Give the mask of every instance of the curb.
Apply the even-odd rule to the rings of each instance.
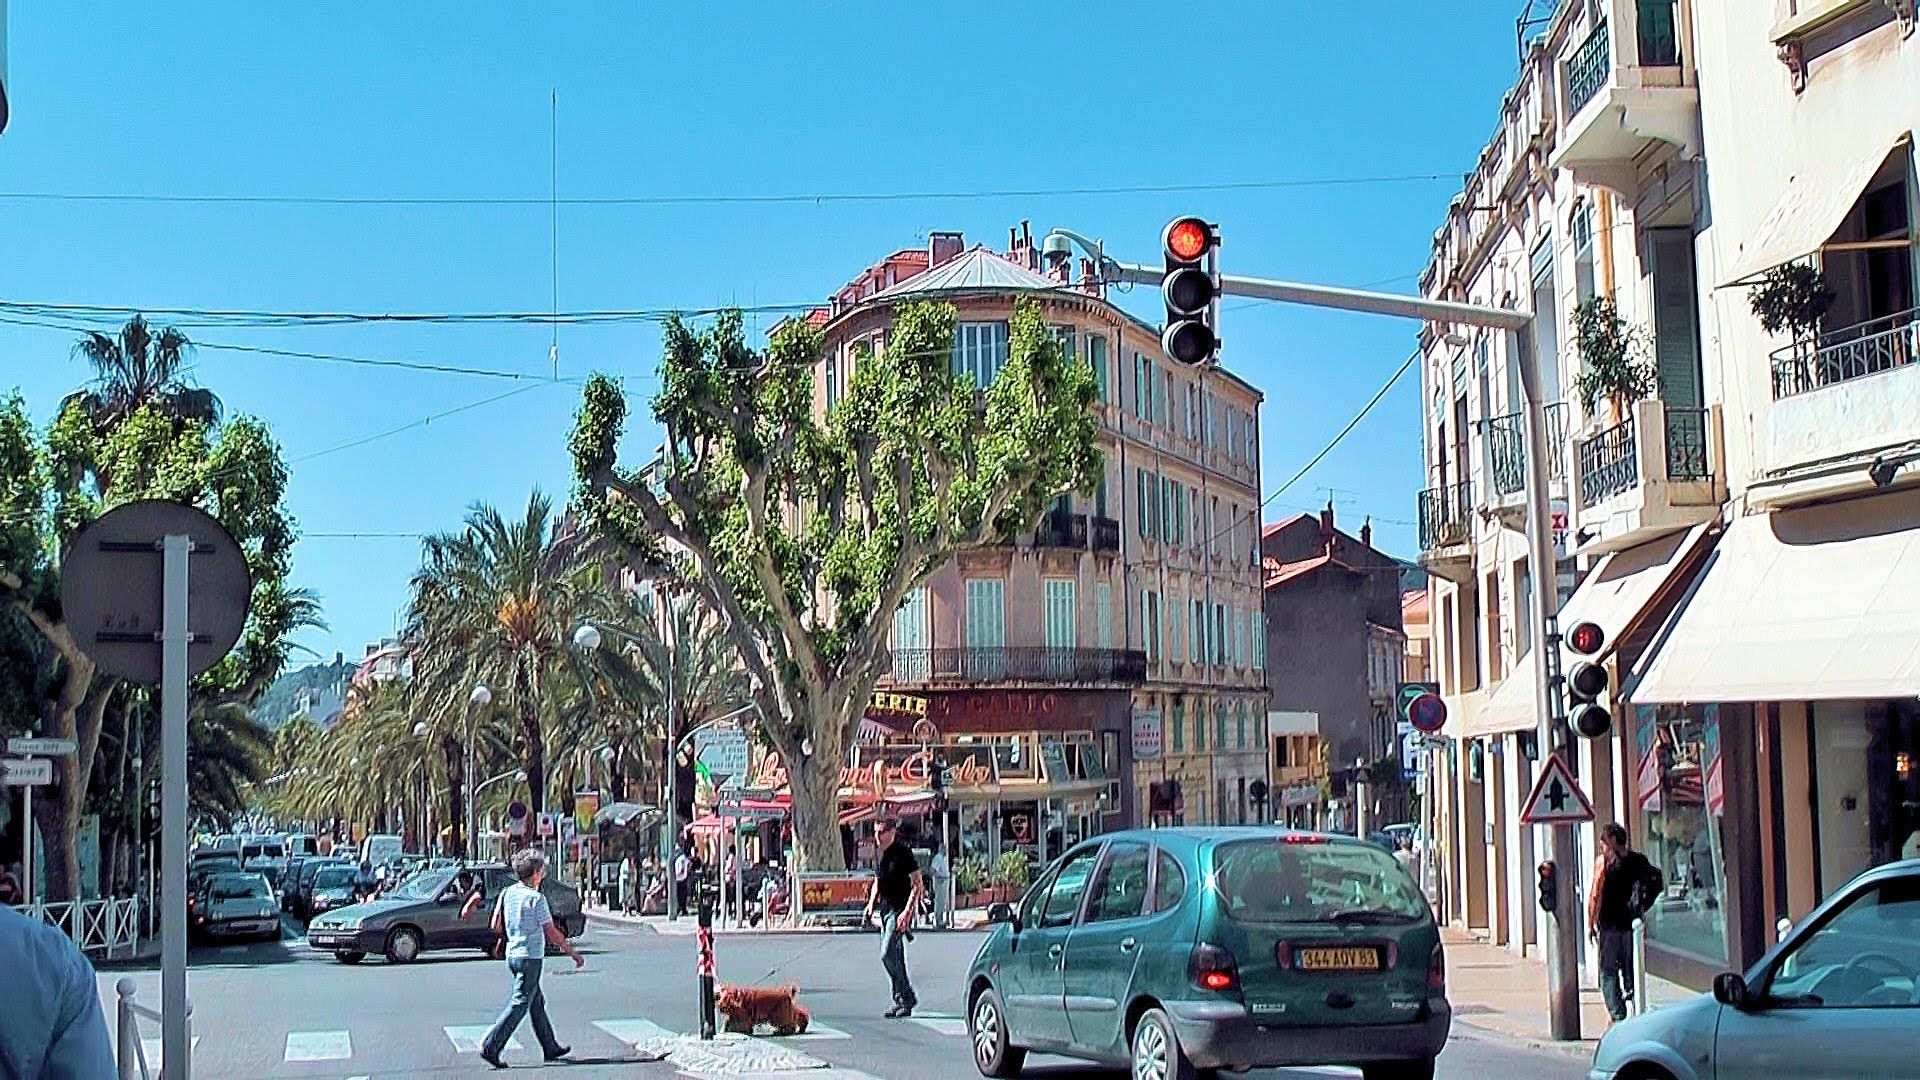
[[[1516,1034],[1462,1017],[1455,1013],[1454,1022],[1457,1027],[1470,1029],[1473,1037],[1517,1047],[1555,1053],[1584,1060],[1591,1060],[1597,1051],[1598,1039],[1583,1039],[1579,1041],[1559,1041]]]
[[[713,928],[715,938],[732,938],[849,936],[876,933],[869,927],[778,927],[766,929],[729,929]],[[658,936],[691,937],[697,935],[697,928],[689,916],[677,925],[685,929],[665,929],[655,923],[589,911],[584,914],[588,922],[615,928],[651,933]],[[975,932],[979,926],[957,926],[949,930],[919,929],[914,933],[938,936]]]

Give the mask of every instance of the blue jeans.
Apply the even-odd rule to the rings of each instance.
[[[507,1005],[483,1040],[481,1049],[490,1056],[498,1057],[521,1022],[530,1012],[535,1036],[541,1045],[544,1056],[553,1057],[562,1049],[554,1035],[545,1005],[544,996],[539,986],[543,960],[535,958],[510,958],[506,962],[514,980],[513,990]]]
[[[917,997],[909,979],[905,955],[905,935],[898,930],[899,913],[886,908],[883,904],[881,909],[882,945],[882,963],[890,979],[892,998],[896,1005],[911,1008],[917,1005]]]

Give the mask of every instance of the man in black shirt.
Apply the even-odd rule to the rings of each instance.
[[[1594,886],[1589,903],[1590,934],[1597,940],[1599,951],[1599,986],[1610,1014],[1616,1022],[1627,1018],[1626,1002],[1631,1000],[1634,977],[1633,927],[1661,890],[1660,874],[1644,856],[1629,847],[1627,831],[1615,821],[1600,829],[1601,853],[1597,861]]]
[[[890,980],[894,1006],[885,1013],[887,1018],[909,1017],[917,1002],[917,997],[909,980],[904,949],[924,889],[923,876],[914,853],[899,837],[897,823],[891,820],[876,822],[874,837],[880,852],[876,878],[867,904],[866,917],[870,921],[878,908],[883,939],[882,962]]]

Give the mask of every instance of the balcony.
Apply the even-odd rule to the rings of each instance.
[[[1628,547],[1711,520],[1718,512],[1722,496],[1715,468],[1720,459],[1720,415],[1717,407],[1700,409],[1669,408],[1659,400],[1635,402],[1624,420],[1575,443],[1575,486],[1579,503],[1576,540],[1581,553],[1599,553]]]
[[[1920,311],[1911,310],[1824,333],[1771,353],[1773,405],[1768,411],[1769,466],[1775,475],[1789,474],[1805,465],[1831,469],[1831,465],[1910,442],[1920,435],[1920,342]],[[1850,470],[1857,478],[1865,471]]]
[[[1071,513],[1056,509],[1047,513],[1043,518],[1035,536],[1035,546],[1084,550],[1088,547],[1088,515]]]
[[[1100,516],[1091,517],[1090,527],[1091,547],[1094,552],[1117,553],[1120,549],[1120,524],[1116,519]]]
[[[1522,524],[1526,513],[1525,494],[1528,468],[1525,447],[1526,438],[1524,413],[1512,413],[1482,421],[1479,426],[1486,455],[1486,503],[1490,509],[1505,516],[1517,516]],[[1566,476],[1567,412],[1564,402],[1555,402],[1545,408],[1545,432],[1549,488],[1564,482]]]
[[[1450,485],[1427,489],[1421,492],[1418,499],[1418,528],[1422,567],[1448,580],[1465,581],[1472,578],[1471,527],[1472,493],[1470,483],[1463,481]]]
[[[973,684],[978,683],[1095,684],[1135,685],[1145,681],[1147,661],[1144,651],[1092,648],[1013,647],[895,649],[892,657],[891,682],[894,686]]]
[[[1634,160],[1653,142],[1670,142],[1690,158],[1699,156],[1701,146],[1698,89],[1689,58],[1684,55],[1680,35],[1683,0],[1601,0],[1596,22],[1588,14],[1587,5],[1566,5],[1568,24],[1556,39],[1560,44],[1565,123],[1550,165],[1570,170],[1578,180],[1630,193],[1637,189]]]

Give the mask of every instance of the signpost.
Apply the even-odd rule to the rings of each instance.
[[[28,790],[26,797],[30,800],[30,791],[32,786],[52,783],[52,761],[47,759],[0,759],[0,777],[4,777],[4,786],[20,786]],[[26,812],[31,814],[31,804],[29,800]],[[31,874],[31,863],[26,871]],[[31,860],[30,849],[27,856]]]
[[[1520,820],[1525,825],[1550,825],[1583,823],[1594,819],[1594,810],[1590,801],[1560,754],[1546,756],[1546,763],[1522,808]]]
[[[23,885],[27,902],[32,903],[35,899],[33,836],[33,787],[52,783],[52,761],[39,759],[74,755],[77,746],[74,740],[55,738],[15,737],[8,740],[7,749],[10,754],[21,755],[21,759],[0,762],[0,771],[4,771],[5,781],[2,786],[19,786],[22,790],[22,822]]]
[[[190,1040],[186,977],[187,777],[188,680],[218,662],[239,641],[249,609],[252,583],[244,552],[217,520],[193,506],[151,499],[122,505],[86,526],[70,543],[62,568],[61,603],[77,644],[109,675],[160,688],[162,729],[161,931],[162,939],[162,1080],[190,1080]]]
[[[8,739],[6,752],[25,757],[51,757],[70,756],[76,753],[77,745],[74,740],[54,738],[16,737]]]

